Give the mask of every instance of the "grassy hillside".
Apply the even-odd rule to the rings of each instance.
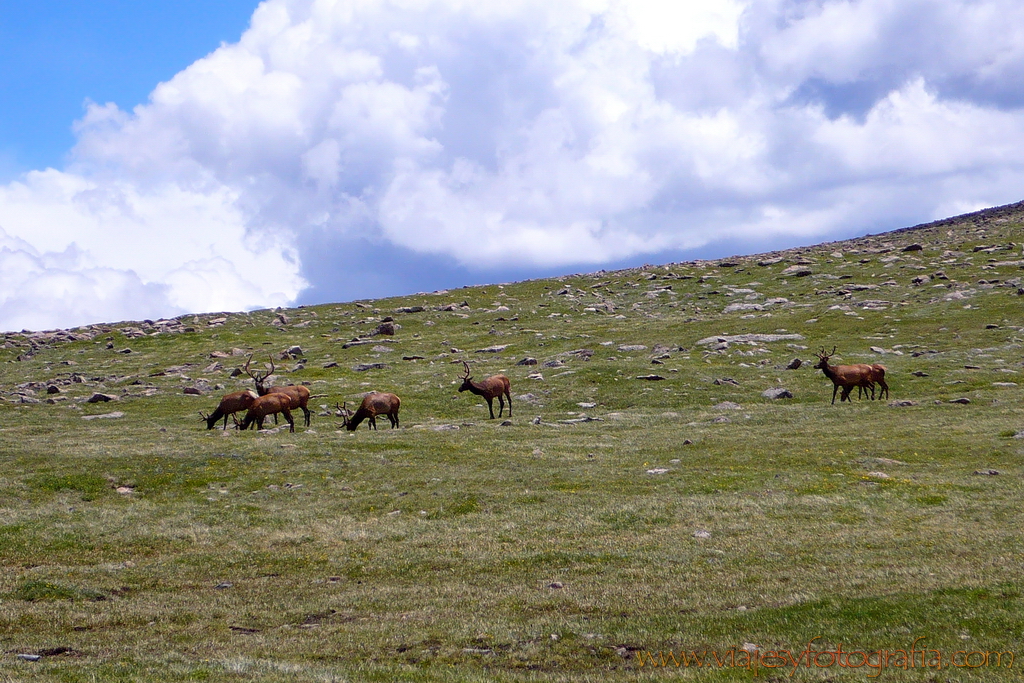
[[[0,362],[0,680],[454,681],[750,680],[755,672],[733,667],[654,668],[645,652],[731,652],[805,649],[898,650],[917,644],[942,653],[1008,651],[1024,656],[1022,467],[1024,411],[1021,404],[1024,205],[1013,205],[877,236],[767,254],[461,289],[384,300],[92,326],[63,332],[5,334]],[[262,370],[273,357],[276,384],[307,383],[315,397],[312,427],[264,431],[206,430],[197,413],[211,411],[222,394],[253,386],[235,371],[251,355]],[[832,385],[813,365],[815,350],[836,347],[838,363],[884,363],[892,400],[830,404]],[[344,432],[333,408],[374,389],[402,397],[401,428]],[[489,421],[485,401],[456,391],[464,360],[478,378],[501,371],[512,379],[513,417]],[[894,659],[881,676],[890,681],[1014,680],[1020,668],[901,669]],[[758,672],[766,680],[862,680],[877,669],[801,667]],[[772,388],[788,388],[793,398],[765,398]],[[392,318],[396,334],[372,334]]]

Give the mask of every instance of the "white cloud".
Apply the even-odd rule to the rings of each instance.
[[[497,4],[453,0],[265,0],[239,42],[223,46],[154,89],[149,102],[129,112],[93,103],[76,127],[78,142],[68,168],[35,172],[0,188],[0,224],[21,246],[6,251],[21,281],[59,271],[88,279],[110,306],[95,313],[106,318],[147,307],[171,312],[268,306],[295,301],[313,264],[366,270],[357,250],[323,254],[310,240],[390,245],[482,270],[604,263],[648,253],[695,248],[720,239],[815,238],[882,224],[893,227],[943,215],[941,211],[1020,200],[1024,94],[1024,8],[1008,0],[830,0],[823,2],[776,0],[658,3],[651,0],[511,0]],[[73,265],[46,265],[73,247]],[[152,300],[123,293],[148,286]],[[98,272],[121,273],[121,280],[99,278]],[[17,318],[0,314],[0,328]],[[6,288],[0,300],[18,299]]]

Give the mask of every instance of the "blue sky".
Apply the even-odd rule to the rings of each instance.
[[[45,329],[97,322],[346,300],[639,264],[747,253],[874,233],[1021,199],[1024,179],[1024,6],[1014,0],[765,0],[503,0],[267,0],[262,3],[16,3],[0,0],[0,308],[0,329]]]
[[[127,111],[146,101],[155,84],[168,79],[225,42],[236,42],[248,25],[256,3],[251,0],[148,2],[114,2],[103,0],[85,2],[49,1],[19,2],[0,0],[0,65],[0,123],[0,180],[34,169],[63,166],[65,157],[75,142],[71,124],[83,115],[85,101],[114,102]]]

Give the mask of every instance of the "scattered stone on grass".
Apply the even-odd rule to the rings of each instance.
[[[655,381],[665,380],[666,378],[662,376],[655,374],[648,375],[644,375],[636,376],[636,379],[642,380]]]
[[[665,468],[655,468],[646,470],[646,473],[652,475],[659,475],[664,474],[670,471],[669,469]]]
[[[424,357],[416,355],[413,355],[409,356],[403,356],[402,359],[404,361],[423,360],[425,358]]]
[[[793,370],[800,368],[802,364],[802,360],[798,358],[794,358],[786,367],[786,369]]]
[[[712,408],[719,410],[741,410],[742,406],[734,402],[729,401],[725,401],[717,404]]]
[[[112,395],[96,392],[85,402],[92,403],[107,402],[117,400],[117,397]]]
[[[579,402],[576,406],[586,409],[595,408],[597,404],[592,402]]]
[[[786,388],[770,388],[761,393],[763,397],[771,399],[780,399],[793,398],[793,394]]]
[[[697,530],[691,535],[695,538],[700,539],[709,539],[713,536],[709,531],[703,530]]]
[[[501,426],[512,426],[513,424],[514,423],[510,420],[504,420],[498,425]]]
[[[697,341],[697,345],[702,346],[724,343],[744,343],[748,342],[767,343],[782,341],[799,341],[804,340],[804,336],[799,334],[762,334],[750,333],[752,334],[730,335],[718,335],[701,339]]]
[[[578,418],[569,419],[563,420],[558,421],[564,424],[571,424],[592,422],[597,421],[603,421],[603,418],[597,418],[584,415]]]
[[[879,479],[888,479],[890,478],[888,474],[883,472],[877,471],[871,471],[873,472],[868,472],[866,476]]]
[[[353,371],[362,372],[367,371],[375,369],[386,369],[388,366],[384,363],[368,363],[364,364],[358,364],[352,367]]]
[[[645,345],[641,345],[637,344],[633,345],[627,345],[619,345],[616,349],[620,352],[634,352],[643,351],[649,348]]]
[[[977,470],[973,472],[973,475],[990,476],[996,476],[1000,474],[999,470],[991,469],[985,469],[983,470]]]
[[[918,402],[912,400],[906,399],[902,399],[900,400],[896,400],[890,401],[888,405],[891,407],[907,407],[914,406],[918,405]]]
[[[949,401],[949,403],[965,405],[971,403],[970,399],[965,397],[960,397],[962,398],[953,399]]]
[[[712,383],[719,386],[725,385],[740,386],[739,382],[731,378],[716,378]]]
[[[499,353],[504,351],[510,345],[504,344],[506,345],[497,345],[488,347],[481,349],[476,350],[475,353]]]
[[[911,373],[913,376],[920,377],[926,377],[930,376],[926,373],[922,371],[915,371]]]
[[[516,363],[517,366],[524,366],[537,365],[538,363],[537,359],[530,357],[525,357]]]
[[[193,387],[185,387],[182,392],[187,395],[203,395],[200,389]]]

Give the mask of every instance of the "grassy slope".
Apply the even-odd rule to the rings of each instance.
[[[746,670],[639,670],[636,651],[667,648],[798,648],[808,640],[854,648],[903,648],[922,635],[931,649],[1024,650],[1021,485],[1021,386],[1020,268],[1021,253],[1023,206],[1012,206],[894,233],[754,257],[661,266],[286,311],[288,323],[274,326],[275,311],[185,318],[194,331],[125,337],[123,329],[158,330],[147,323],[122,323],[78,331],[91,339],[60,343],[47,336],[8,335],[0,367],[0,529],[0,680],[519,680],[750,679]],[[402,396],[402,429],[343,433],[325,410],[294,434],[204,430],[196,411],[212,409],[221,393],[252,385],[228,375],[245,357],[219,359],[224,369],[208,370],[212,351],[277,352],[300,344],[306,360],[278,360],[277,383],[308,382],[324,407],[376,388]],[[810,365],[784,370],[795,356],[809,362],[821,345],[840,347],[837,362],[885,362],[893,398],[915,401],[905,408],[869,401],[830,405],[831,384]],[[501,371],[511,377],[516,411],[510,427],[488,420],[483,400],[454,391],[463,358],[478,376]],[[343,341],[372,330],[389,314],[401,325],[394,342],[341,349]],[[800,334],[803,340],[699,346],[703,337],[747,333]],[[793,680],[861,680],[865,670],[802,670]],[[958,680],[1010,680],[1012,671],[944,671]],[[886,671],[885,680],[929,681],[936,671]],[[44,384],[80,375],[48,404]],[[728,304],[761,302],[787,298],[758,310],[723,311]],[[83,403],[96,390],[120,396],[116,403]],[[781,385],[795,398],[771,401],[760,392]],[[787,277],[782,270],[802,261],[813,274]],[[50,651],[38,662],[19,661],[14,654]],[[358,372],[353,366],[383,361],[387,368]],[[540,360],[539,366],[515,365],[526,355]],[[592,349],[590,361],[565,352]],[[585,414],[602,421],[564,424]],[[940,271],[949,279],[911,280]],[[84,420],[116,410],[121,418]],[[665,381],[636,380],[655,372]]]

